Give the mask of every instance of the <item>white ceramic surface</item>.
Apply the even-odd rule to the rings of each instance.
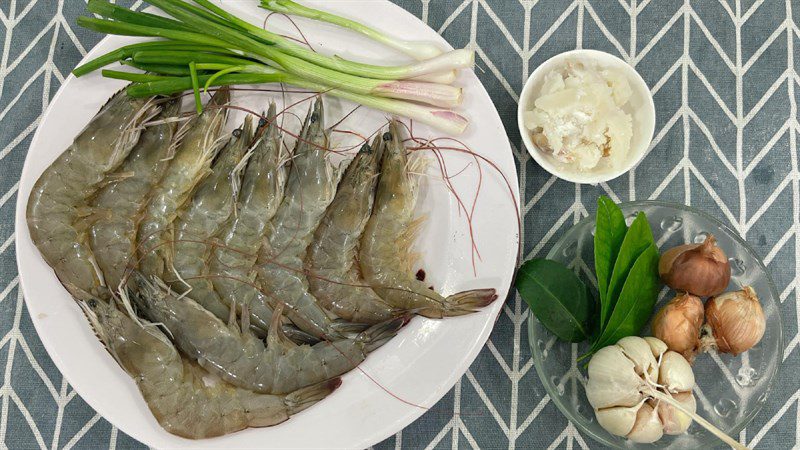
[[[562,179],[576,183],[594,184],[611,180],[634,168],[647,154],[653,135],[655,124],[655,107],[648,86],[635,69],[617,57],[601,51],[580,49],[562,53],[552,57],[537,67],[529,77],[522,90],[518,105],[518,126],[525,145],[529,153],[540,166],[552,174]],[[619,69],[626,75],[632,91],[631,99],[623,109],[632,116],[633,131],[629,153],[625,163],[616,168],[606,168],[590,171],[581,171],[571,166],[558,161],[550,155],[542,151],[532,142],[530,133],[525,126],[522,113],[533,108],[533,103],[540,93],[546,74],[572,61],[584,63],[593,67]]]
[[[446,294],[474,287],[496,287],[501,300],[473,315],[440,321],[415,318],[397,337],[371,355],[361,367],[375,382],[356,369],[344,376],[342,387],[322,402],[275,427],[248,430],[209,440],[191,441],[168,434],[154,421],[135,385],[104,350],[81,313],[32,244],[25,221],[25,207],[33,183],[112,94],[124,84],[102,78],[97,72],[78,79],[70,76],[53,99],[32,142],[21,176],[16,218],[18,265],[21,285],[33,323],[51,358],[80,396],[106,419],[134,438],[156,448],[364,448],[392,436],[426,411],[394,399],[383,388],[416,405],[431,407],[453,386],[477,355],[487,339],[509,289],[518,254],[519,239],[514,205],[519,203],[518,183],[511,149],[502,124],[490,98],[473,73],[464,72],[456,82],[466,88],[463,111],[473,122],[460,138],[476,152],[492,160],[505,173],[514,197],[500,175],[482,163],[483,181],[473,224],[482,260],[475,262],[477,276],[473,275],[468,227],[455,199],[435,177],[426,177],[421,191],[420,212],[429,216],[417,244],[423,255],[422,265],[435,289]],[[405,30],[405,36],[447,44],[436,33],[406,11],[386,1],[340,1],[317,5],[388,30]],[[360,37],[325,24],[296,20],[314,47],[321,51],[387,64],[405,59]],[[473,197],[479,175],[473,158],[462,153],[443,151],[451,175],[469,166],[451,181],[466,201]],[[339,127],[370,134],[385,121],[385,114],[361,108]],[[226,8],[255,23],[262,23],[266,12],[257,8],[255,1],[224,1]],[[281,93],[235,94],[235,103],[263,111],[270,97],[281,102]],[[328,97],[325,117],[330,125],[350,111],[354,105]],[[112,37],[103,40],[86,56],[90,59],[136,39]],[[442,136],[437,132],[416,124],[414,134],[423,137]],[[291,27],[279,17],[272,17],[270,25],[291,34]],[[239,125],[243,113],[234,113],[228,121],[229,129]],[[300,124],[287,115],[285,126],[295,132]],[[347,135],[334,133],[334,140],[347,145]],[[306,97],[300,94],[289,94],[287,102]],[[303,116],[306,107],[304,103],[293,111]],[[434,162],[429,170],[434,174],[438,166]]]

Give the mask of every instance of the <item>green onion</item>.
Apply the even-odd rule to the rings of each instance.
[[[171,78],[158,75],[126,72],[110,70],[103,70],[102,75],[107,78],[123,80],[141,83],[155,81],[162,81]]]
[[[277,83],[281,82],[338,97],[376,109],[400,116],[407,117],[449,133],[456,134],[462,133],[468,124],[468,119],[450,110],[434,108],[414,103],[391,99],[360,95],[337,89],[328,89],[321,85],[301,80],[290,75],[277,71],[271,74],[227,74],[214,79],[212,83],[207,83],[211,76],[198,76],[198,82],[213,86],[225,86],[245,84]],[[134,83],[127,88],[127,94],[136,97],[147,97],[155,95],[168,95],[185,91],[192,88],[192,81],[190,77],[171,77],[166,80],[159,80],[142,83]]]
[[[130,96],[167,95],[189,89],[193,90],[197,109],[201,110],[200,89],[233,84],[285,83],[337,96],[388,112],[405,116],[454,132],[462,132],[467,122],[462,116],[444,109],[459,105],[462,101],[462,89],[449,84],[455,79],[455,69],[473,66],[474,52],[467,50],[458,50],[436,55],[430,59],[403,66],[377,66],[319,54],[295,43],[286,38],[248,23],[207,0],[145,0],[172,17],[132,11],[104,0],[88,0],[88,10],[104,18],[80,17],[77,23],[86,28],[108,34],[153,37],[160,40],[129,45],[103,55],[73,70],[75,76],[81,76],[116,62],[143,70],[145,74],[103,70],[103,76],[134,81],[127,91]],[[302,7],[293,2],[277,1],[276,5],[289,8]],[[325,12],[319,20],[331,21]]]
[[[438,81],[443,79],[441,74],[452,83],[450,76],[455,69],[474,67],[474,51],[465,49],[455,50],[444,54],[440,51],[430,59],[414,64],[402,66],[381,66],[350,61],[339,57],[329,57],[313,51],[295,43],[284,37],[258,27],[240,19],[214,4],[208,0],[194,0],[198,3],[251,34],[259,40],[266,43],[273,43],[280,49],[288,54],[327,68],[359,76],[380,79],[400,79],[415,78],[426,81]]]
[[[303,6],[291,0],[261,0],[261,7],[276,12],[304,17],[337,25],[366,36],[371,39],[404,53],[418,60],[424,60],[436,57],[442,54],[442,50],[436,46],[428,43],[403,40],[388,35],[380,31],[349,19],[330,13]]]

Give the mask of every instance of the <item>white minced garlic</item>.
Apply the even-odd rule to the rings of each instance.
[[[569,62],[561,69],[546,74],[542,88],[533,105],[534,109],[524,112],[524,122],[535,145],[561,163],[577,166],[581,172],[602,168],[612,169],[622,164],[629,152],[632,133],[632,117],[623,110],[632,95],[631,88],[624,74],[619,70],[592,68],[577,62]]]

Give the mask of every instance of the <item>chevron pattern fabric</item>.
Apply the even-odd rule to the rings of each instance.
[[[765,408],[737,438],[755,449],[800,447],[799,313],[797,295],[800,285],[800,173],[798,169],[800,71],[800,0],[395,0],[444,36],[455,47],[472,47],[478,52],[477,73],[492,97],[507,128],[519,170],[524,221],[524,258],[543,255],[567,228],[592,212],[598,194],[606,194],[616,200],[659,199],[694,205],[718,217],[747,239],[764,259],[780,290],[786,338],[782,368]],[[87,406],[63,378],[42,347],[24,307],[15,262],[13,216],[21,167],[41,115],[69,72],[100,37],[75,26],[75,18],[85,12],[84,0],[0,0],[0,266],[0,447],[13,449],[142,448],[141,444],[119,432]],[[516,125],[517,100],[523,83],[536,66],[553,55],[575,48],[594,48],[618,55],[638,70],[650,87],[656,103],[657,123],[651,153],[636,170],[611,182],[595,186],[580,186],[557,180],[538,167],[524,150]],[[376,448],[594,448],[598,445],[578,432],[552,404],[533,370],[526,334],[527,309],[517,296],[510,295],[487,346],[454,389],[420,419]],[[141,1],[117,0],[123,5],[141,7]]]

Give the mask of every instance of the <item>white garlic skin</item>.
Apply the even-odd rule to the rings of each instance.
[[[636,373],[634,365],[625,355],[620,347],[612,345],[601,349],[594,354],[589,363],[588,371],[589,379],[586,386],[586,393],[589,401],[593,408],[599,409],[617,406],[634,406],[643,398],[639,389],[643,381]]]
[[[670,435],[677,435],[686,432],[692,422],[691,417],[673,406],[661,401],[657,408],[658,415],[662,422],[664,433]],[[682,392],[673,395],[673,399],[677,401],[692,412],[696,412],[696,400],[691,392]]]
[[[662,357],[659,375],[658,379],[658,383],[664,386],[671,392],[680,392],[691,391],[695,383],[695,378],[691,367],[688,361],[679,353],[672,351],[667,351]]]
[[[663,435],[663,426],[656,411],[648,403],[644,403],[637,413],[637,417],[633,427],[627,438],[636,443],[651,443],[660,439]]]
[[[619,340],[617,344],[622,350],[625,356],[633,362],[637,374],[643,377],[646,372],[648,380],[654,381],[657,380],[659,371],[658,364],[648,343],[642,338],[634,336],[629,336]]]

